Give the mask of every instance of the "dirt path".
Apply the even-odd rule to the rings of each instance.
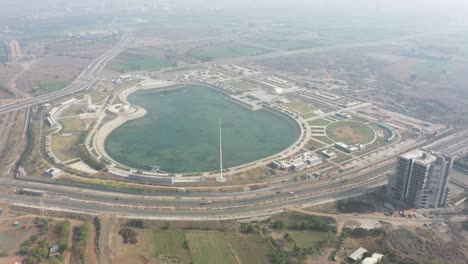
[[[32,98],[32,95],[19,89],[18,88],[16,83],[17,79],[23,75],[24,73],[30,69],[32,65],[36,63],[38,61],[34,61],[30,62],[18,64],[21,66],[21,72],[18,73],[11,78],[8,85],[9,90],[13,93],[14,93],[16,98],[22,98],[27,99]]]
[[[96,254],[96,247],[99,245],[96,245],[96,232],[94,224],[91,222],[89,222],[89,236],[88,240],[86,244],[87,259],[86,263],[91,264],[98,264],[100,263]]]

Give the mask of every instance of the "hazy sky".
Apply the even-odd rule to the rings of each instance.
[[[226,2],[230,5],[238,6],[263,7],[281,7],[302,6],[315,7],[313,6],[340,8],[386,8],[400,10],[430,10],[434,11],[449,10],[458,10],[462,8],[468,12],[468,0],[218,0],[214,1],[210,0],[206,0],[205,2]],[[178,0],[174,0],[175,3]]]
[[[330,9],[353,13],[358,13],[362,11],[393,13],[414,13],[424,15],[431,15],[435,14],[464,16],[468,17],[468,0],[0,0],[2,7],[1,13],[5,13],[11,15],[11,11],[31,9],[36,10],[46,10],[51,7],[68,6],[88,6],[92,9],[101,6],[108,6],[102,3],[113,3],[113,5],[120,5],[117,3],[127,3],[130,7],[136,3],[166,3],[180,5],[188,5],[198,7],[213,7],[217,8],[228,7],[239,7],[258,8],[262,7],[283,8],[292,7],[290,8],[315,9]]]

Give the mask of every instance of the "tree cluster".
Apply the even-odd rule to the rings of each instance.
[[[121,229],[118,234],[122,236],[124,245],[125,244],[135,244],[138,242],[137,237],[137,233],[133,230],[127,227],[125,227]]]

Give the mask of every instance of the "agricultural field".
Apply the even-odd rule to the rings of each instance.
[[[267,254],[270,249],[266,241],[263,241],[261,237],[256,235],[237,235],[231,234],[228,236],[228,240],[232,248],[236,253],[237,258],[239,259],[241,264],[255,264],[270,263]]]
[[[184,243],[186,240],[186,235],[184,231],[176,230],[154,230],[153,233],[152,253],[153,257],[157,257],[162,256],[171,258],[176,257],[183,263],[187,263],[191,262],[190,253],[187,248],[184,248]]]
[[[42,81],[38,81],[33,85],[35,90],[39,92],[46,93],[54,92],[55,91],[60,90],[68,86],[70,84],[69,83],[64,81],[44,80],[40,80]]]
[[[53,153],[62,161],[67,161],[69,160],[77,157],[75,146],[79,143],[80,136],[79,134],[76,134],[67,136],[56,135],[52,135],[51,145]]]
[[[372,128],[365,124],[353,121],[339,121],[326,126],[326,132],[329,138],[336,142],[342,142],[349,145],[360,144],[369,144],[375,139],[376,135],[375,131]]]
[[[137,230],[138,234],[138,243],[134,245],[119,245],[119,256],[117,256],[118,263],[124,261],[136,263],[142,258],[150,260],[159,261],[165,263],[169,262],[202,264],[206,263],[221,264],[235,264],[239,263],[246,264],[258,264],[269,263],[268,254],[270,249],[269,244],[256,234],[243,234],[212,231],[202,231],[170,229],[168,230]]]
[[[193,258],[193,262],[196,263],[231,264],[237,264],[236,255],[228,241],[226,234],[219,233],[213,232],[190,232],[186,234],[188,242],[189,240],[190,252]]]
[[[272,36],[274,37],[255,38],[247,39],[248,42],[254,44],[269,48],[281,50],[295,50],[312,48],[324,45],[324,43],[319,41],[308,39],[297,39],[286,37]]]
[[[235,80],[237,81],[232,81],[227,83],[227,85],[228,85],[237,91],[243,93],[241,92],[246,92],[251,90],[254,86],[248,82],[241,80]]]
[[[304,114],[312,112],[318,109],[316,108],[311,106],[301,101],[291,101],[293,102],[284,103],[283,106],[293,110],[301,114]]]
[[[195,48],[187,52],[188,56],[200,61],[213,61],[223,59],[227,59],[245,56],[252,56],[265,54],[269,52],[269,50],[245,45],[232,42],[227,42],[223,43],[211,44],[204,46]]]
[[[128,53],[124,53],[119,56],[115,59],[111,65],[111,67],[116,69],[118,71],[123,72],[127,72],[147,70],[157,70],[173,66],[175,65],[173,63],[162,58],[157,57],[145,56],[138,54]]]

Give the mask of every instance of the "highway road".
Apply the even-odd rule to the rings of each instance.
[[[433,151],[444,154],[452,155],[456,155],[456,156],[464,154],[468,151],[468,129],[461,131],[454,133],[454,134],[433,143],[425,147],[424,149]]]
[[[16,103],[8,104],[0,106],[0,115],[13,111],[25,108],[36,104],[45,103],[80,91],[88,89],[93,86],[96,81],[97,76],[99,75],[110,60],[111,60],[123,51],[132,40],[133,36],[130,34],[125,34],[117,44],[109,50],[91,62],[81,74],[67,87],[58,91],[28,99],[20,101]]]
[[[93,214],[109,213],[124,217],[139,217],[163,219],[175,217],[196,220],[242,218],[278,212],[292,206],[314,204],[325,201],[342,199],[351,196],[365,193],[369,188],[385,184],[387,180],[387,175],[393,171],[395,164],[391,162],[383,166],[361,172],[346,180],[338,179],[312,183],[299,181],[286,186],[276,186],[260,192],[228,193],[205,193],[201,192],[185,193],[164,193],[144,196],[101,191],[89,190],[78,188],[9,180],[5,179],[1,180],[0,187],[13,190],[9,193],[4,191],[0,192],[0,201],[11,204],[32,207],[38,207],[42,204],[46,210],[71,211]],[[37,197],[14,194],[13,188],[29,188],[46,192],[46,197]],[[212,204],[201,205],[208,200],[212,201]]]

